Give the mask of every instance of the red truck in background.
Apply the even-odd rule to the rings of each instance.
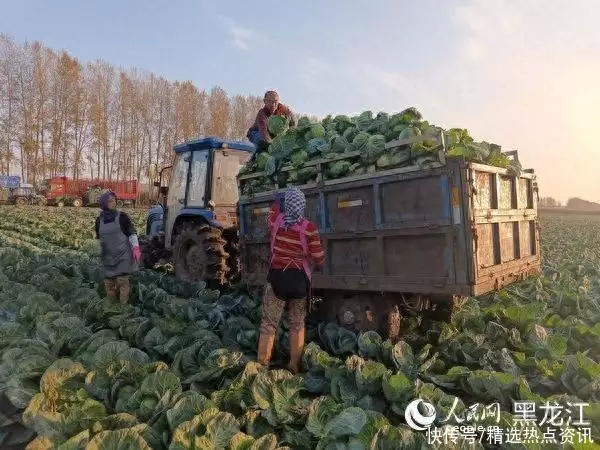
[[[139,182],[137,180],[121,181],[96,180],[86,179],[72,179],[65,176],[56,176],[43,181],[41,192],[45,198],[48,205],[64,206],[70,204],[76,207],[98,205],[100,193],[106,190],[110,190],[116,195],[118,207],[126,205],[134,206],[138,197]]]

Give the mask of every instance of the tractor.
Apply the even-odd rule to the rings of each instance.
[[[153,183],[158,189],[158,199],[149,211],[145,233],[140,239],[144,268],[154,268],[160,261],[172,261],[176,278],[193,283],[204,281],[212,285],[221,286],[238,277],[240,273],[239,245],[237,218],[238,187],[236,178],[240,170],[253,155],[255,148],[251,143],[225,141],[215,137],[208,137],[175,146],[173,164],[160,170],[159,179]]]

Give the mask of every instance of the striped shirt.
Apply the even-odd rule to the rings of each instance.
[[[325,257],[318,230],[315,224],[309,221],[306,230],[306,239],[309,251],[309,255],[304,255],[299,233],[291,229],[286,230],[283,226],[280,227],[275,238],[271,268],[275,269],[294,268],[302,268],[302,261],[306,259],[311,260],[319,266],[323,266]],[[267,221],[270,232],[272,232],[278,215],[280,211],[278,204],[273,204],[270,209]]]

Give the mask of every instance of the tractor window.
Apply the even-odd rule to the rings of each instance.
[[[237,177],[240,170],[250,158],[251,154],[246,152],[231,150],[220,150],[214,152],[212,199],[217,206],[229,206],[236,205],[239,198],[238,192]]]
[[[196,151],[193,154],[190,182],[188,196],[188,206],[197,207],[205,207],[205,195],[208,160],[208,150]]]
[[[176,157],[172,171],[171,183],[168,194],[167,205],[177,205],[179,201],[184,199],[185,195],[185,188],[187,179],[188,167],[189,163],[185,160],[189,155],[189,153],[179,153]]]

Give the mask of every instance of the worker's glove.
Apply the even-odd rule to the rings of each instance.
[[[141,261],[141,253],[139,245],[134,247],[132,247],[132,256],[135,262],[138,263]]]
[[[129,241],[131,245],[131,248],[132,256],[135,262],[139,263],[141,259],[141,251],[140,249],[138,240],[137,235],[134,234],[129,237]]]

